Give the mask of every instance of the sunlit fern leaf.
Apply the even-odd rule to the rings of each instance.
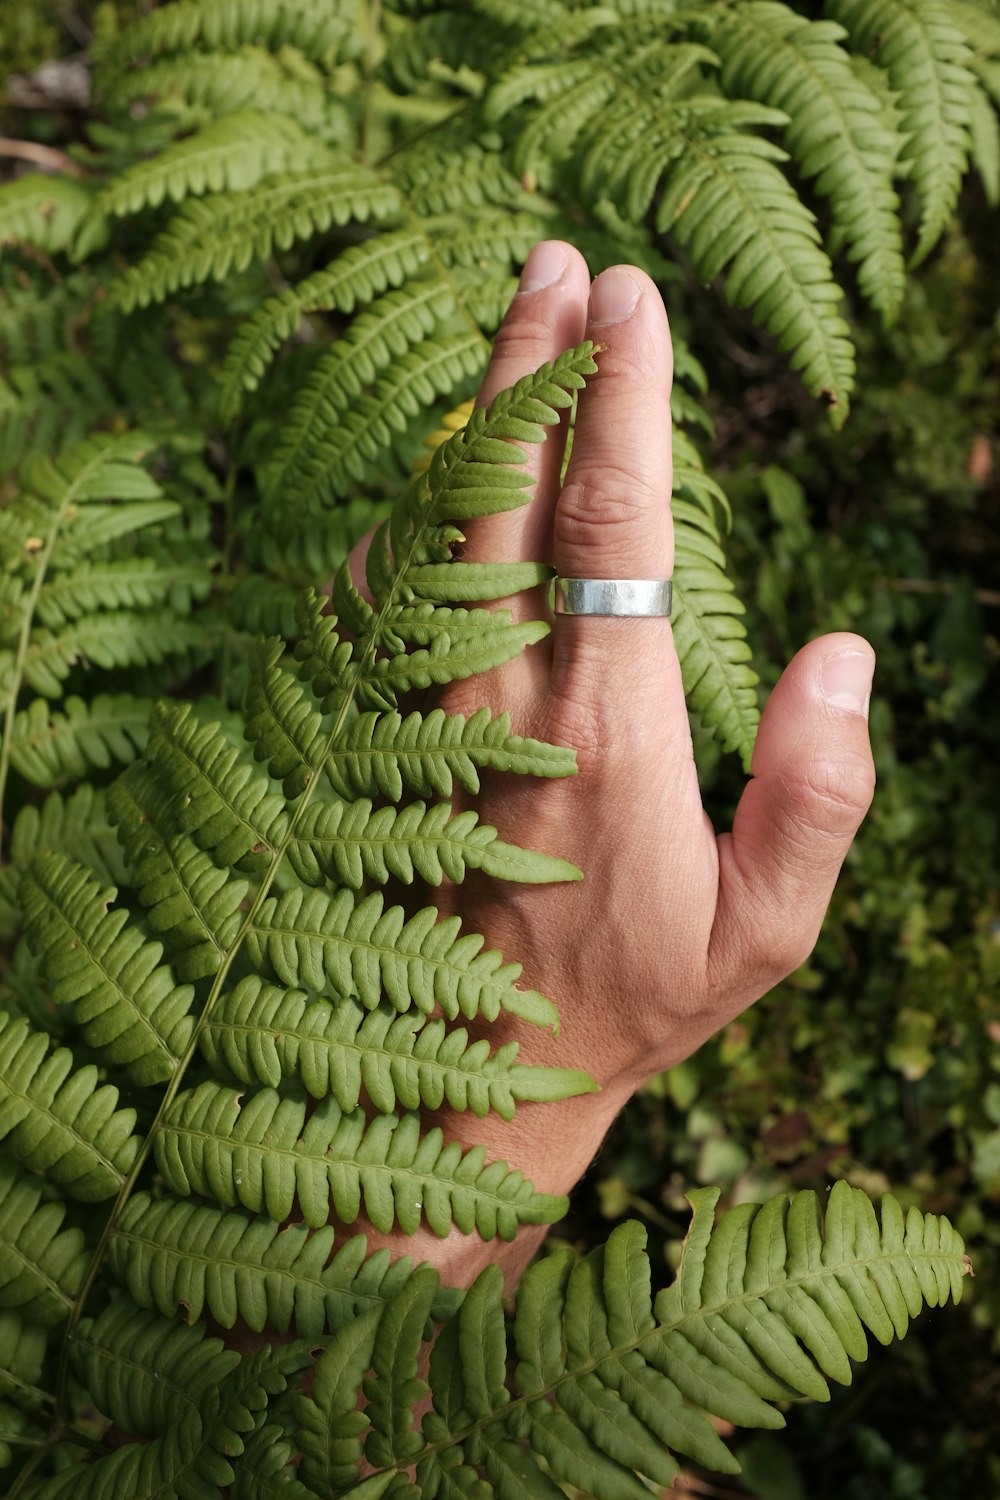
[[[354,801],[313,802],[297,825],[295,838],[288,846],[288,857],[296,873],[308,886],[322,885],[327,879],[359,891],[370,881],[385,885],[391,878],[410,885],[418,878],[438,887],[444,879],[461,884],[468,869],[478,869],[495,878],[533,884],[580,879],[582,873],[569,862],[502,842],[492,826],[478,823],[478,814],[470,809],[454,813],[450,803],[411,802],[399,810],[391,807],[374,809],[368,798]]]
[[[110,181],[95,199],[92,214],[113,217],[131,215],[171,199],[175,203],[211,192],[248,190],[272,173],[303,169],[307,162],[320,167],[328,161],[327,148],[311,138],[287,116],[269,115],[253,110],[245,110],[217,118],[196,133],[174,143],[150,159],[135,164]],[[85,222],[79,233],[88,232]]]
[[[853,70],[848,53],[838,44],[847,33],[830,21],[812,22],[773,0],[754,0],[724,14],[721,24],[709,27],[711,45],[722,61],[721,84],[727,95],[753,99],[784,112],[789,117],[783,139],[804,177],[815,181],[816,191],[830,200],[835,232],[858,265],[859,287],[889,323],[899,310],[905,274],[898,198],[892,185],[893,169],[903,141],[889,132],[882,121],[880,102]]]
[[[200,46],[207,51],[233,51],[250,43],[276,50],[289,45],[318,63],[338,54],[352,36],[357,10],[356,0],[223,0],[179,0],[125,28],[104,50],[103,59],[112,67],[136,58],[144,59]]]
[[[319,1101],[307,1116],[305,1092],[278,1093],[266,1087],[249,1094],[208,1081],[176,1098],[153,1145],[158,1168],[171,1190],[182,1197],[196,1192],[229,1207],[242,1206],[280,1222],[290,1217],[295,1203],[308,1225],[322,1228],[333,1211],[342,1223],[354,1223],[362,1212],[375,1228],[386,1234],[396,1225],[413,1235],[424,1217],[434,1233],[444,1238],[454,1224],[466,1235],[476,1230],[485,1238],[512,1239],[521,1223],[552,1223],[565,1209],[566,1199],[534,1192],[531,1183],[501,1162],[487,1163],[481,1146],[464,1153],[456,1143],[445,1144],[439,1128],[422,1133],[418,1114],[381,1115],[368,1122],[362,1109],[344,1113],[332,1098]]]
[[[381,893],[375,891],[358,902],[348,890],[335,893],[298,890],[265,899],[247,936],[247,952],[254,967],[291,988],[301,987],[315,994],[357,995],[368,1010],[376,1007],[384,996],[400,1012],[413,1006],[428,1014],[437,1006],[447,1019],[484,1017],[494,1021],[501,1010],[555,1030],[558,1019],[554,1005],[537,992],[517,987],[522,970],[518,963],[506,963],[498,951],[486,949],[481,935],[462,931],[459,917],[439,918],[436,908],[427,907],[408,917],[402,906],[385,906]]]
[[[33,785],[44,788],[59,787],[86,777],[91,769],[106,769],[116,762],[127,763],[135,759],[146,743],[152,701],[128,694],[108,695],[99,693],[87,701],[74,695],[62,700],[58,711],[45,699],[37,699],[15,716],[11,729],[11,763],[20,774]]]
[[[25,1022],[0,1013],[0,1139],[5,1139],[7,1152],[31,1171],[39,1172],[80,1200],[91,1203],[116,1195],[139,1150],[140,1141],[133,1133],[136,1113],[131,1109],[117,1109],[118,1089],[109,1084],[99,1086],[96,1066],[77,1067],[67,1048],[52,1049],[48,1037],[32,1029]]]
[[[387,222],[399,216],[401,205],[392,184],[348,157],[331,156],[330,161],[305,172],[286,171],[264,178],[246,192],[220,192],[188,202],[159,235],[146,255],[109,286],[108,305],[128,310],[165,300],[180,289],[225,280],[230,274],[330,228],[354,222]]]
[[[221,867],[187,834],[173,832],[172,797],[144,762],[131,766],[108,791],[108,806],[129,860],[129,880],[148,911],[148,925],[169,943],[173,966],[181,980],[197,979],[218,972],[245,918],[241,908],[250,884]]]
[[[357,1355],[342,1340],[339,1361],[297,1406],[309,1463],[303,1472],[310,1485],[335,1483],[338,1493],[362,1494],[361,1457],[381,1476],[416,1465],[416,1494],[555,1496],[566,1482],[602,1500],[648,1495],[648,1482],[670,1485],[679,1454],[723,1473],[739,1468],[708,1419],[775,1428],[784,1424],[773,1403],[804,1395],[828,1400],[828,1380],[851,1382],[851,1360],[866,1354],[865,1328],[883,1343],[905,1332],[910,1316],[959,1296],[968,1266],[961,1240],[946,1220],[911,1209],[906,1216],[889,1194],[883,1199],[881,1226],[866,1195],[839,1182],[830,1196],[824,1225],[813,1193],[735,1208],[711,1229],[718,1190],[701,1188],[689,1196],[695,1212],[675,1282],[652,1299],[642,1226],[631,1222],[614,1230],[607,1244],[579,1261],[567,1250],[532,1266],[519,1286],[514,1335],[519,1364],[510,1384],[501,1274],[494,1266],[481,1275],[436,1343],[429,1368],[434,1407],[415,1428],[413,1410],[425,1392],[416,1375],[420,1344],[420,1309],[434,1290],[434,1277],[425,1271],[411,1278],[397,1306],[356,1325]],[[332,1440],[337,1413],[354,1412],[362,1386],[368,1402],[338,1445]]]
[[[325,1331],[335,1332],[361,1313],[390,1301],[412,1272],[412,1260],[406,1256],[393,1259],[387,1249],[370,1253],[365,1236],[354,1236],[334,1253],[335,1231],[328,1225],[312,1230],[302,1223],[280,1225],[264,1217],[253,1218],[205,1204],[138,1193],[131,1199],[113,1233],[108,1252],[112,1266],[137,1303],[172,1317],[180,1306],[191,1321],[207,1312],[222,1328],[233,1328],[239,1320],[258,1332],[267,1327],[284,1334],[292,1325],[303,1338],[316,1338]],[[443,1321],[460,1301],[461,1293],[442,1288],[431,1310],[432,1320]]]
[[[62,853],[50,852],[37,855],[22,878],[19,890],[29,942],[42,958],[55,1003],[70,1006],[89,1047],[110,1063],[120,1064],[133,1080],[145,1084],[165,1081],[172,1075],[191,1035],[195,1019],[190,1013],[195,991],[188,985],[178,985],[169,966],[164,963],[161,943],[145,942],[124,908],[110,909],[117,891],[103,888],[91,873]]]
[[[208,118],[249,108],[292,116],[298,123],[328,143],[348,144],[351,132],[346,102],[332,96],[327,75],[298,55],[291,64],[289,58],[250,43],[231,53],[183,51],[160,57],[134,70],[101,71],[110,104],[118,110],[152,98],[169,106],[190,110],[196,120],[201,113]]]
[[[690,253],[696,272],[707,282],[726,270],[725,296],[734,306],[746,308],[775,338],[810,391],[824,397],[843,422],[854,377],[854,355],[847,326],[839,310],[840,296],[813,217],[775,164],[785,154],[763,138],[734,127],[728,111],[760,109],[764,107],[707,104],[684,123],[683,150],[671,165],[656,213],[657,227],[673,236]]]
[[[89,1258],[80,1228],[62,1228],[66,1210],[63,1204],[43,1201],[43,1189],[37,1181],[27,1178],[11,1163],[0,1159],[0,1309],[27,1307],[32,1321],[47,1326],[63,1322],[68,1317]]]
[[[198,1041],[203,1055],[216,1076],[279,1088],[285,1080],[299,1081],[313,1098],[333,1097],[345,1112],[356,1108],[363,1092],[375,1109],[385,1114],[397,1109],[439,1108],[446,1102],[450,1108],[483,1117],[492,1110],[506,1120],[514,1117],[516,1100],[550,1101],[594,1090],[593,1081],[578,1069],[524,1067],[516,1062],[518,1043],[507,1043],[491,1054],[488,1039],[471,1042],[464,1028],[448,1030],[442,1020],[417,1012],[400,1013],[384,1002],[371,1011],[346,997],[333,1004],[300,991],[281,989],[253,975],[241,981],[220,1003]]]
[[[78,227],[92,207],[93,193],[81,183],[69,178],[30,173],[0,186],[0,246],[16,241],[25,241],[41,250],[53,253],[66,249],[73,239]]]
[[[976,81],[969,67],[971,52],[959,27],[952,20],[948,6],[939,0],[828,0],[826,12],[847,29],[853,46],[861,53],[872,51],[879,66],[886,70],[902,110],[902,126],[908,137],[900,160],[911,165],[911,176],[921,203],[920,232],[912,263],[920,262],[936,244],[954,209],[968,157],[970,114]]]

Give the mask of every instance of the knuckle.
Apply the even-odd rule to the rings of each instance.
[[[875,785],[875,773],[870,758],[860,759],[822,759],[783,774],[782,783],[785,832],[798,845],[814,843],[817,836],[839,841],[853,836],[871,803]]]
[[[557,505],[554,523],[554,538],[557,548],[562,546],[586,553],[594,550],[607,564],[617,561],[633,563],[638,556],[649,556],[651,545],[650,531],[657,501],[647,481],[619,470],[612,474],[595,469],[565,487]],[[667,503],[665,499],[662,503],[665,512]]]

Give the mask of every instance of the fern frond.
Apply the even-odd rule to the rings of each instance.
[[[141,752],[146,742],[152,700],[126,694],[114,695],[97,694],[88,702],[74,695],[62,700],[59,712],[45,699],[37,699],[14,717],[11,732],[10,762],[23,777],[37,787],[52,788],[83,779],[91,769],[106,769],[116,762],[128,764]]]
[[[287,1383],[286,1371],[302,1364],[301,1354],[294,1345],[272,1353],[268,1347],[240,1361],[221,1382],[204,1387],[198,1408],[191,1407],[176,1425],[147,1444],[133,1443],[92,1464],[73,1465],[34,1490],[39,1500],[121,1500],[122,1496],[182,1495],[205,1500],[231,1484],[235,1477],[232,1461],[242,1453],[250,1436],[265,1423],[268,1401],[283,1391]],[[139,1326],[134,1336],[142,1345],[149,1337],[149,1330]],[[126,1356],[135,1350],[132,1344],[122,1351]]]
[[[30,173],[0,186],[0,245],[21,240],[49,253],[61,252],[70,245],[80,224],[92,209],[93,193],[80,183],[69,178]]]
[[[370,421],[393,422],[399,431],[398,403],[384,416],[361,396],[363,390],[377,381],[376,391],[399,391],[399,383],[393,380],[402,360],[432,342],[439,327],[457,311],[451,288],[429,275],[399,291],[387,291],[356,318],[344,335],[321,355],[288,416],[266,480],[270,494],[295,499],[320,487],[324,468],[340,449],[358,446],[354,429],[364,411]],[[442,392],[434,385],[424,399],[428,404]],[[404,411],[411,417],[419,408],[406,405]],[[462,348],[461,335],[454,336],[451,344]]]
[[[348,890],[333,894],[299,889],[265,900],[247,937],[247,951],[253,965],[291,988],[301,987],[318,996],[329,990],[346,998],[356,993],[367,1009],[375,1009],[383,995],[400,1011],[414,1007],[429,1014],[436,1005],[447,1019],[484,1017],[494,1021],[501,1010],[555,1030],[558,1019],[554,1005],[537,992],[516,988],[522,966],[505,962],[496,950],[482,951],[484,940],[479,934],[462,933],[458,917],[439,919],[436,908],[427,907],[408,918],[401,906],[385,906],[381,893],[374,892],[357,902]]]
[[[123,31],[106,49],[105,58],[114,67],[135,58],[147,58],[200,46],[207,52],[231,52],[250,43],[276,50],[289,45],[319,64],[336,57],[354,29],[355,7],[351,0],[224,0],[179,0],[145,16]]]
[[[179,105],[212,118],[248,108],[291,116],[309,131],[328,143],[349,144],[349,115],[343,101],[331,97],[328,78],[314,65],[310,66],[300,54],[291,64],[287,55],[273,53],[251,43],[231,53],[187,50],[153,60],[135,70],[106,73],[107,98],[114,109],[126,109],[140,100],[153,99]]]
[[[244,920],[241,908],[250,884],[217,865],[189,835],[172,833],[173,795],[166,791],[146,764],[133,764],[108,791],[108,807],[129,860],[129,878],[147,911],[148,925],[167,941],[178,978],[190,981],[218,972]]]
[[[120,405],[103,371],[83,355],[70,348],[7,370],[7,381],[0,381],[0,472],[10,473],[27,461],[43,454],[58,455],[80,442]]]
[[[88,1044],[110,1062],[122,1065],[127,1075],[142,1085],[162,1082],[171,1077],[193,1031],[193,986],[177,984],[169,966],[162,963],[163,945],[145,941],[124,909],[110,910],[117,891],[103,888],[90,872],[59,852],[38,855],[22,878],[19,890],[29,942],[42,961],[57,1004],[70,1006]]]
[[[204,599],[209,592],[211,576],[204,563],[179,559],[170,564],[152,557],[135,556],[98,562],[90,561],[58,574],[43,585],[38,598],[38,616],[45,626],[55,630],[87,614],[117,610],[151,609],[166,602],[177,587],[189,590],[189,597]]]
[[[280,989],[254,976],[242,980],[220,1003],[198,1041],[203,1055],[216,1074],[246,1083],[279,1087],[285,1079],[298,1081],[317,1100],[331,1095],[345,1113],[357,1108],[363,1090],[377,1111],[390,1114],[398,1105],[407,1110],[448,1106],[483,1117],[492,1110],[505,1119],[514,1118],[516,1100],[558,1100],[594,1090],[593,1080],[579,1070],[524,1067],[516,1063],[518,1043],[508,1043],[491,1055],[487,1040],[471,1042],[465,1029],[447,1030],[443,1021],[418,1013],[399,1014],[384,1001],[372,1011],[347,998],[334,1005],[298,991]]]
[[[214,193],[206,199],[189,201],[160,234],[147,254],[109,286],[108,305],[127,311],[164,300],[180,289],[226,279],[230,274],[330,228],[354,222],[387,222],[399,217],[401,204],[393,185],[345,155],[307,172],[287,172],[261,179],[250,191]]]
[[[301,1337],[311,1339],[344,1326],[359,1315],[392,1299],[412,1272],[412,1260],[406,1256],[392,1260],[388,1249],[368,1253],[367,1241],[361,1234],[350,1239],[334,1254],[335,1231],[328,1225],[312,1230],[301,1222],[282,1226],[266,1218],[247,1219],[243,1214],[178,1199],[153,1199],[141,1193],[132,1197],[112,1235],[109,1252],[111,1266],[140,1306],[157,1308],[165,1317],[172,1317],[180,1306],[192,1322],[206,1311],[221,1327],[232,1328],[240,1320],[258,1332],[269,1326],[282,1334],[294,1326]],[[431,1315],[441,1322],[453,1308],[461,1294],[443,1289]]]
[[[837,307],[841,299],[813,217],[775,164],[785,154],[763,138],[746,133],[742,127],[752,106],[719,106],[708,103],[691,115],[682,131],[684,149],[674,162],[656,212],[657,228],[670,232],[691,255],[696,271],[706,282],[728,268],[724,289],[728,302],[746,309],[772,334],[809,390],[825,399],[843,422],[856,367],[848,328]]]
[[[46,1331],[40,1325],[25,1321],[18,1312],[0,1310],[0,1398],[5,1398],[25,1412],[36,1411],[45,1404],[46,1396],[40,1385],[46,1342]]]
[[[190,136],[168,146],[157,156],[129,167],[106,185],[94,203],[93,213],[117,218],[155,207],[167,199],[179,203],[188,198],[213,192],[249,190],[270,174],[303,168],[310,160],[320,167],[327,159],[327,149],[313,140],[288,116],[264,114],[254,110],[244,110],[220,117]]]
[[[405,787],[421,796],[451,796],[454,782],[473,796],[480,790],[479,772],[483,770],[556,778],[574,774],[575,752],[510,733],[509,714],[492,715],[483,707],[467,719],[461,715],[446,715],[442,709],[406,714],[369,712],[360,715],[325,761],[324,770],[337,796],[383,796],[398,803]],[[394,628],[420,645],[420,615],[446,613],[430,607],[402,613],[416,618],[411,636],[404,634],[411,618],[396,618]]]
[[[866,1196],[841,1181],[831,1192],[824,1229],[814,1193],[733,1209],[711,1230],[718,1190],[700,1189],[690,1195],[694,1213],[675,1282],[652,1299],[644,1230],[635,1222],[615,1229],[606,1245],[579,1261],[567,1250],[531,1267],[519,1286],[514,1335],[519,1364],[510,1390],[502,1276],[494,1265],[479,1277],[436,1342],[429,1364],[433,1407],[416,1431],[412,1411],[427,1390],[417,1375],[424,1310],[434,1293],[434,1273],[418,1271],[383,1314],[373,1311],[339,1334],[322,1356],[310,1395],[295,1398],[305,1456],[302,1473],[316,1493],[364,1493],[360,1461],[382,1482],[415,1465],[417,1494],[554,1497],[566,1483],[602,1500],[643,1500],[652,1484],[670,1486],[678,1471],[674,1453],[730,1474],[739,1468],[707,1416],[744,1426],[781,1427],[784,1419],[772,1404],[802,1395],[828,1400],[828,1379],[850,1383],[852,1358],[864,1358],[866,1328],[882,1343],[902,1335],[921,1308],[959,1298],[967,1265],[961,1240],[947,1220],[902,1209],[888,1194],[883,1198],[881,1227]]]
[[[969,124],[976,79],[969,66],[972,55],[960,29],[941,0],[828,0],[827,13],[846,28],[857,51],[874,53],[875,59],[888,73],[890,85],[898,96],[907,140],[900,159],[909,165],[921,206],[920,233],[911,263],[921,262],[937,242],[955,207],[969,152]]]
[[[49,1326],[67,1319],[89,1258],[80,1228],[61,1229],[66,1209],[61,1203],[42,1203],[43,1194],[41,1186],[23,1176],[12,1163],[0,1160],[0,1307],[20,1309],[34,1323]]]
[[[859,287],[888,323],[894,319],[902,298],[905,273],[898,199],[892,184],[893,169],[902,142],[884,127],[880,102],[853,70],[848,53],[838,44],[847,33],[831,21],[812,22],[773,0],[753,0],[724,14],[722,24],[710,28],[711,45],[722,61],[721,86],[728,95],[756,100],[787,114],[784,141],[806,179],[814,179],[817,192],[830,199],[835,232],[858,267]]]
[[[111,1085],[98,1086],[97,1069],[92,1066],[76,1067],[68,1048],[50,1049],[49,1039],[23,1022],[0,1012],[0,1139],[6,1139],[7,1150],[29,1170],[40,1172],[80,1200],[93,1203],[116,1195],[139,1150],[140,1140],[134,1135],[135,1111],[117,1108],[118,1090]]]
[[[331,1097],[318,1102],[307,1118],[306,1095],[262,1089],[250,1095],[213,1083],[205,1083],[177,1097],[153,1143],[157,1166],[172,1191],[183,1197],[196,1192],[231,1208],[240,1205],[280,1222],[289,1218],[296,1203],[306,1223],[320,1229],[334,1212],[342,1223],[353,1224],[363,1210],[375,1229],[387,1234],[397,1223],[404,1233],[414,1234],[423,1216],[433,1232],[444,1238],[454,1224],[467,1235],[477,1230],[482,1237],[512,1239],[521,1223],[552,1223],[565,1209],[567,1200],[534,1192],[531,1183],[499,1161],[486,1164],[481,1146],[464,1153],[456,1143],[445,1144],[439,1128],[422,1133],[418,1114],[380,1115],[369,1124],[362,1109],[344,1113]]]
[[[374,810],[371,801],[363,798],[350,803],[340,801],[311,804],[297,824],[295,837],[288,847],[288,858],[297,875],[308,885],[322,885],[325,879],[358,891],[370,880],[384,885],[392,878],[411,885],[416,878],[438,886],[444,879],[461,884],[468,869],[479,869],[496,878],[533,884],[582,879],[582,872],[566,861],[504,843],[492,826],[479,824],[478,814],[470,809],[453,814],[451,803],[410,803],[399,811],[391,807]]]
[[[35,630],[23,660],[24,678],[35,691],[52,698],[62,697],[63,685],[73,667],[82,661],[108,670],[116,668],[142,667],[161,663],[172,656],[206,661],[214,646],[214,633],[210,622],[205,618],[181,619],[170,608],[143,612],[123,610],[80,617],[56,632],[41,628]],[[14,679],[12,670],[6,673],[0,656],[0,684],[6,689]]]
[[[455,73],[475,70],[479,77],[503,60],[518,37],[518,29],[483,15],[476,6],[471,6],[466,10],[446,10],[426,15],[398,30],[388,43],[383,66],[387,78],[393,88],[404,94],[414,91],[420,83],[440,78],[441,65]]]
[[[191,834],[200,847],[209,851],[220,866],[231,865],[248,872],[266,867],[286,830],[288,818],[283,799],[272,792],[266,780],[253,772],[216,724],[202,724],[188,705],[156,706],[145,760],[163,784],[175,794],[173,810],[179,832]]]
[[[19,810],[11,829],[8,861],[0,871],[0,932],[5,938],[20,928],[20,911],[17,894],[20,875],[35,856],[45,850],[59,850],[90,868],[105,882],[116,885],[122,878],[122,864],[118,854],[113,829],[106,812],[103,791],[84,782],[66,799],[58,792],[49,793],[40,807],[30,803]]]

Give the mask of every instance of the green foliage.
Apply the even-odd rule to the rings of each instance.
[[[521,983],[521,966],[427,902],[426,887],[477,873],[525,881],[577,878],[571,865],[508,844],[469,807],[484,774],[568,776],[573,751],[523,738],[507,714],[448,715],[413,696],[508,661],[547,631],[492,604],[546,579],[543,567],[452,561],[464,520],[525,503],[518,450],[569,411],[592,363],[579,349],[478,413],[410,477],[428,430],[476,388],[520,265],[537,238],[572,238],[596,270],[624,259],[645,266],[664,288],[675,332],[675,634],[706,784],[727,788],[720,748],[749,760],[759,710],[743,611],[747,604],[763,672],[820,622],[867,628],[891,659],[897,629],[932,639],[894,666],[901,703],[924,694],[936,726],[923,762],[908,774],[881,704],[883,799],[876,854],[861,853],[804,987],[865,941],[857,971],[884,976],[889,949],[909,955],[900,992],[875,976],[858,1006],[835,984],[825,1023],[803,1020],[787,987],[786,1055],[755,1030],[756,1063],[733,1034],[638,1106],[645,1136],[632,1196],[680,1170],[731,1184],[751,1161],[766,1084],[788,1102],[803,1047],[826,1050],[826,1080],[807,1095],[817,1144],[857,1131],[860,1155],[906,1182],[897,1081],[928,1088],[956,1134],[955,1163],[989,1195],[998,1191],[1000,1106],[980,1042],[989,1017],[996,868],[978,855],[955,888],[945,854],[914,852],[915,805],[957,867],[961,845],[931,784],[948,731],[981,737],[989,641],[960,577],[942,622],[877,582],[897,561],[929,581],[930,553],[911,541],[920,496],[965,495],[956,436],[993,378],[928,315],[906,269],[948,238],[969,162],[993,202],[1000,194],[1000,31],[994,6],[960,0],[828,0],[828,4],[611,4],[318,0],[171,0],[123,23],[124,6],[94,14],[93,105],[79,125],[24,113],[7,133],[67,145],[74,172],[27,172],[0,186],[0,682],[3,700],[0,1033],[0,1453],[17,1497],[394,1495],[647,1494],[685,1459],[734,1473],[734,1456],[698,1411],[776,1427],[775,1401],[825,1393],[866,1350],[862,1324],[881,1341],[960,1287],[961,1245],[946,1221],[885,1200],[881,1229],[860,1194],[836,1187],[823,1230],[811,1196],[731,1211],[709,1239],[710,1203],[700,1194],[678,1281],[649,1302],[650,1269],[634,1225],[587,1255],[544,1259],[522,1284],[513,1335],[520,1370],[511,1380],[497,1276],[462,1297],[355,1236],[338,1244],[329,1220],[507,1235],[563,1211],[504,1164],[446,1143],[419,1113],[445,1106],[482,1117],[591,1088],[579,1070],[526,1068],[488,1033],[500,1014],[556,1030],[556,1007]],[[732,369],[763,370],[812,446],[765,431],[737,456],[725,405],[755,402]],[[309,1339],[237,1358],[207,1334],[204,1319]],[[984,1217],[932,1171],[906,1188],[907,1203],[941,1190],[963,1229],[982,1234]],[[906,434],[880,485],[853,458],[889,426]],[[841,487],[890,497],[843,544]],[[962,373],[922,402],[906,380],[945,351]],[[434,1409],[413,1426],[421,1340],[433,1338]],[[343,565],[349,547],[374,525],[366,604]],[[665,1089],[693,1105],[679,1138],[656,1119]],[[806,391],[844,420],[861,365],[848,443],[814,416]],[[979,924],[952,957],[944,934],[964,900]],[[988,828],[971,803],[972,753],[951,782],[967,821]],[[888,1473],[873,1427],[865,1426],[853,1467]],[[958,1106],[937,1074],[944,1057],[973,1102]],[[773,1451],[759,1438],[744,1446],[750,1479]],[[933,1011],[949,994],[948,1043]],[[744,601],[725,576],[736,557]],[[752,1102],[726,1082],[737,1066]]]

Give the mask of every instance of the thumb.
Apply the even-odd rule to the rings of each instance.
[[[871,647],[859,636],[837,633],[812,641],[796,655],[775,687],[762,718],[752,762],[752,777],[738,805],[732,834],[719,839],[720,871],[719,897],[709,956],[713,985],[745,1006],[805,961],[815,944],[840,868],[873,796],[875,776],[867,727],[868,702],[875,660]]]

